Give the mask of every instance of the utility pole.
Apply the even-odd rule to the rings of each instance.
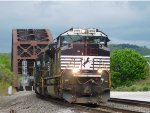
[[[27,62],[28,61],[24,60],[22,62],[22,78],[23,86],[23,90],[26,91],[26,88],[25,88],[27,81]]]

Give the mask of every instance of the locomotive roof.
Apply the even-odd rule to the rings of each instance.
[[[98,30],[99,29],[91,28],[77,28],[79,29],[75,28],[72,28],[68,30],[63,33],[61,33],[58,37],[60,36],[73,35],[87,36],[99,36],[104,37],[108,40],[106,41],[111,41],[107,38],[109,37],[103,32]]]

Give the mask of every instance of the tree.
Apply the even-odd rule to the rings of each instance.
[[[11,68],[10,55],[11,54],[4,53],[0,53],[0,83],[1,83],[11,84],[13,81],[13,76],[14,76],[10,69]],[[0,84],[1,85],[3,84]]]
[[[141,47],[143,46],[139,46],[130,44],[110,44],[108,45],[112,53],[114,50],[121,50],[126,48],[130,48],[130,49],[134,50],[142,55],[149,55],[150,53],[150,49],[145,46]]]
[[[149,66],[146,59],[135,51],[130,49],[124,49],[122,50],[118,50],[114,51],[111,55],[111,67],[112,83],[112,87],[117,88],[115,87],[124,86],[128,86],[132,85],[133,82],[137,80],[143,79],[147,76],[149,75]]]

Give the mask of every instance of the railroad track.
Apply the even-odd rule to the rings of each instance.
[[[143,101],[135,100],[126,99],[114,98],[110,98],[109,102],[119,103],[124,104],[136,106],[141,107],[145,107],[150,108],[150,102]]]
[[[140,112],[138,111],[132,110],[121,108],[116,108],[112,106],[110,106],[106,104],[102,104],[93,106],[91,103],[91,105],[89,104],[71,104],[65,101],[58,99],[56,99],[44,97],[40,98],[42,97],[39,98],[43,99],[47,101],[50,101],[56,104],[60,105],[64,105],[72,108],[72,110],[76,111],[80,112],[79,113],[83,111],[84,113],[86,110],[86,113],[142,113],[144,112]]]
[[[107,105],[99,105],[96,107],[95,108],[91,107],[87,106],[89,107],[82,105],[77,105],[76,104],[75,109],[79,109],[81,112],[84,108],[84,112],[86,109],[86,112],[91,113],[143,113],[143,112],[131,110],[123,109],[119,108],[115,108]]]

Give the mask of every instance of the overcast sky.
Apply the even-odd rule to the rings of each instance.
[[[14,28],[23,28],[21,29],[28,28],[46,28],[50,30],[54,38],[55,38],[61,33],[71,28],[71,27],[80,28],[86,27],[91,28],[97,28],[99,29],[108,35],[111,41],[110,43],[125,43],[136,44],[142,46],[146,46],[150,48],[150,1],[144,2],[139,1],[137,2],[126,1],[124,2],[103,2],[99,1],[93,2],[82,2],[78,1],[74,2],[40,2],[42,1],[32,2],[27,1],[25,2],[4,2],[0,1],[0,52],[11,52],[11,48],[12,30]]]

